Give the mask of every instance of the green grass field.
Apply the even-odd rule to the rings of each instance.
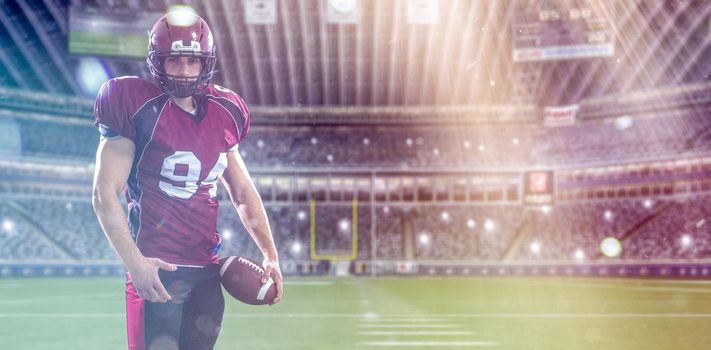
[[[711,349],[711,281],[683,281],[612,279],[411,277],[399,278],[291,278],[286,281],[284,301],[273,307],[252,307],[229,299],[217,349],[406,349],[419,348],[442,349],[670,349],[678,350]],[[53,279],[0,279],[0,349],[38,350],[43,349],[126,349],[123,280],[114,278],[57,278]]]

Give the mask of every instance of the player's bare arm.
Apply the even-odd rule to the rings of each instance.
[[[171,299],[158,277],[157,270],[161,268],[173,272],[177,267],[155,258],[147,258],[142,255],[132,239],[123,209],[118,199],[125,187],[132,165],[135,149],[134,143],[129,139],[121,137],[110,139],[102,138],[98,146],[93,188],[93,205],[98,219],[105,234],[122,260],[131,275],[134,286],[141,297],[151,302],[165,302]]]
[[[277,294],[271,304],[276,304],[281,298],[283,293],[282,284],[283,279],[279,266],[278,256],[265,210],[261,199],[253,183],[239,152],[228,152],[228,164],[222,178],[223,182],[229,193],[231,200],[246,228],[264,256],[263,266],[265,270],[261,283],[266,283],[268,277],[272,277],[277,287]]]

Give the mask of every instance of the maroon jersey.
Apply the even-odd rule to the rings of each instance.
[[[96,123],[103,137],[111,138],[121,136],[131,139],[135,145],[135,155],[126,190],[129,212],[128,218],[133,239],[144,256],[162,259],[173,264],[204,266],[217,263],[217,250],[220,244],[220,237],[216,230],[218,202],[216,196],[217,181],[227,166],[227,152],[234,151],[249,129],[250,117],[245,103],[237,94],[220,86],[210,85],[203,96],[195,97],[196,111],[192,114],[184,111],[157,85],[150,81],[135,77],[123,77],[110,80],[102,87],[95,104]]]

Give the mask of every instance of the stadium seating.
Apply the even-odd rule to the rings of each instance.
[[[423,261],[440,260],[469,261],[590,261],[611,259],[600,254],[600,243],[604,237],[616,237],[622,241],[623,251],[618,259],[631,261],[705,258],[711,251],[711,227],[706,222],[711,215],[711,196],[705,195],[675,201],[626,199],[561,203],[546,211],[514,205],[495,206],[487,205],[416,207],[379,206],[376,210],[376,258],[380,260],[398,260],[411,259]],[[13,261],[33,260],[46,261],[94,261],[117,262],[117,257],[99,227],[90,204],[86,202],[46,199],[1,199],[0,204],[0,251],[2,259]],[[290,206],[268,206],[267,211],[281,260],[310,260],[310,206],[301,204]],[[351,206],[331,207],[324,205],[316,207],[316,255],[348,255],[352,246],[352,210]],[[224,237],[220,255],[241,255],[260,260],[262,255],[229,202],[222,202],[218,216],[218,229]],[[372,258],[371,215],[369,207],[361,204],[358,208],[358,260]]]

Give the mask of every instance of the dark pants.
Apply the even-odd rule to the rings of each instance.
[[[219,265],[212,265],[204,268],[180,267],[174,272],[159,270],[159,277],[172,299],[165,303],[154,303],[143,300],[138,295],[131,281],[131,277],[127,273],[126,296],[128,335],[129,350],[212,350],[217,339],[224,313],[224,300],[219,279]]]

